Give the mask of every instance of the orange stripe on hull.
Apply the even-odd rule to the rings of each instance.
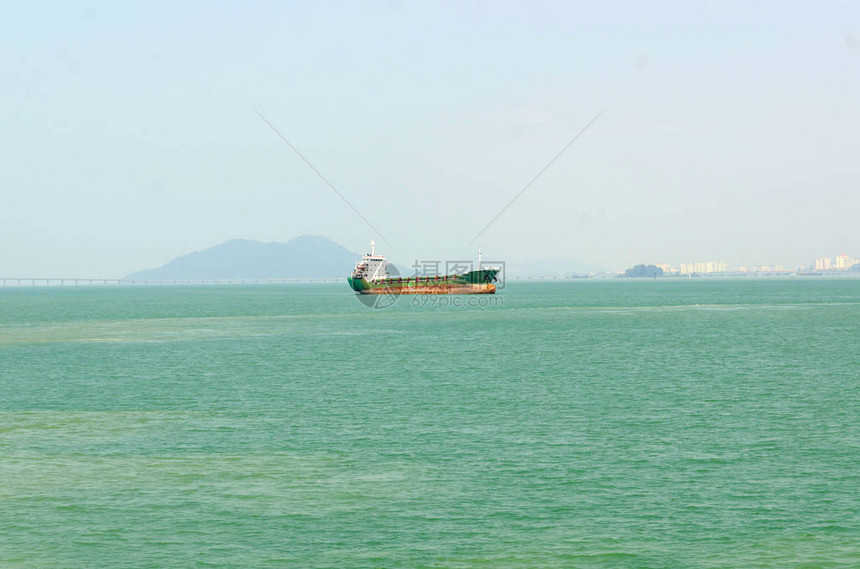
[[[385,287],[362,290],[360,294],[431,294],[435,295],[448,294],[494,294],[496,290],[496,285],[487,283],[489,284],[476,284],[424,285],[413,287]]]

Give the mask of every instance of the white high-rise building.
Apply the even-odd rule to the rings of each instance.
[[[698,262],[680,265],[680,274],[687,274],[694,273],[703,274],[710,274],[726,272],[727,268],[727,264],[724,262],[712,262]]]
[[[836,261],[835,265],[837,269],[850,269],[851,266],[857,262],[847,254],[843,253],[836,257],[835,261]]]

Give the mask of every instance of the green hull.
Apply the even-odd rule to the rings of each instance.
[[[481,269],[458,275],[450,275],[430,277],[417,276],[388,278],[371,281],[361,278],[348,277],[348,283],[353,290],[361,294],[493,294],[496,289],[494,282],[499,270],[495,269]]]

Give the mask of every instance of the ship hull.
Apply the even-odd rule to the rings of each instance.
[[[498,269],[481,269],[460,275],[454,275],[429,277],[390,278],[369,281],[362,277],[351,277],[347,279],[350,286],[354,291],[360,294],[386,294],[390,295],[411,294],[445,295],[450,294],[495,294],[496,286],[493,282],[498,274]]]

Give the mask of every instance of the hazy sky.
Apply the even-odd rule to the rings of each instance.
[[[793,268],[819,255],[860,254],[860,3],[856,2],[390,2],[140,2],[8,2],[0,22],[0,276],[120,276],[232,238],[286,241],[302,234],[325,235],[351,249],[364,252],[371,237],[396,260],[464,257],[482,245],[486,257],[509,260],[574,259],[613,270],[641,262],[724,260],[731,264],[781,263]],[[467,250],[467,243],[604,107],[608,110]],[[393,245],[389,247],[253,112],[256,107]]]

